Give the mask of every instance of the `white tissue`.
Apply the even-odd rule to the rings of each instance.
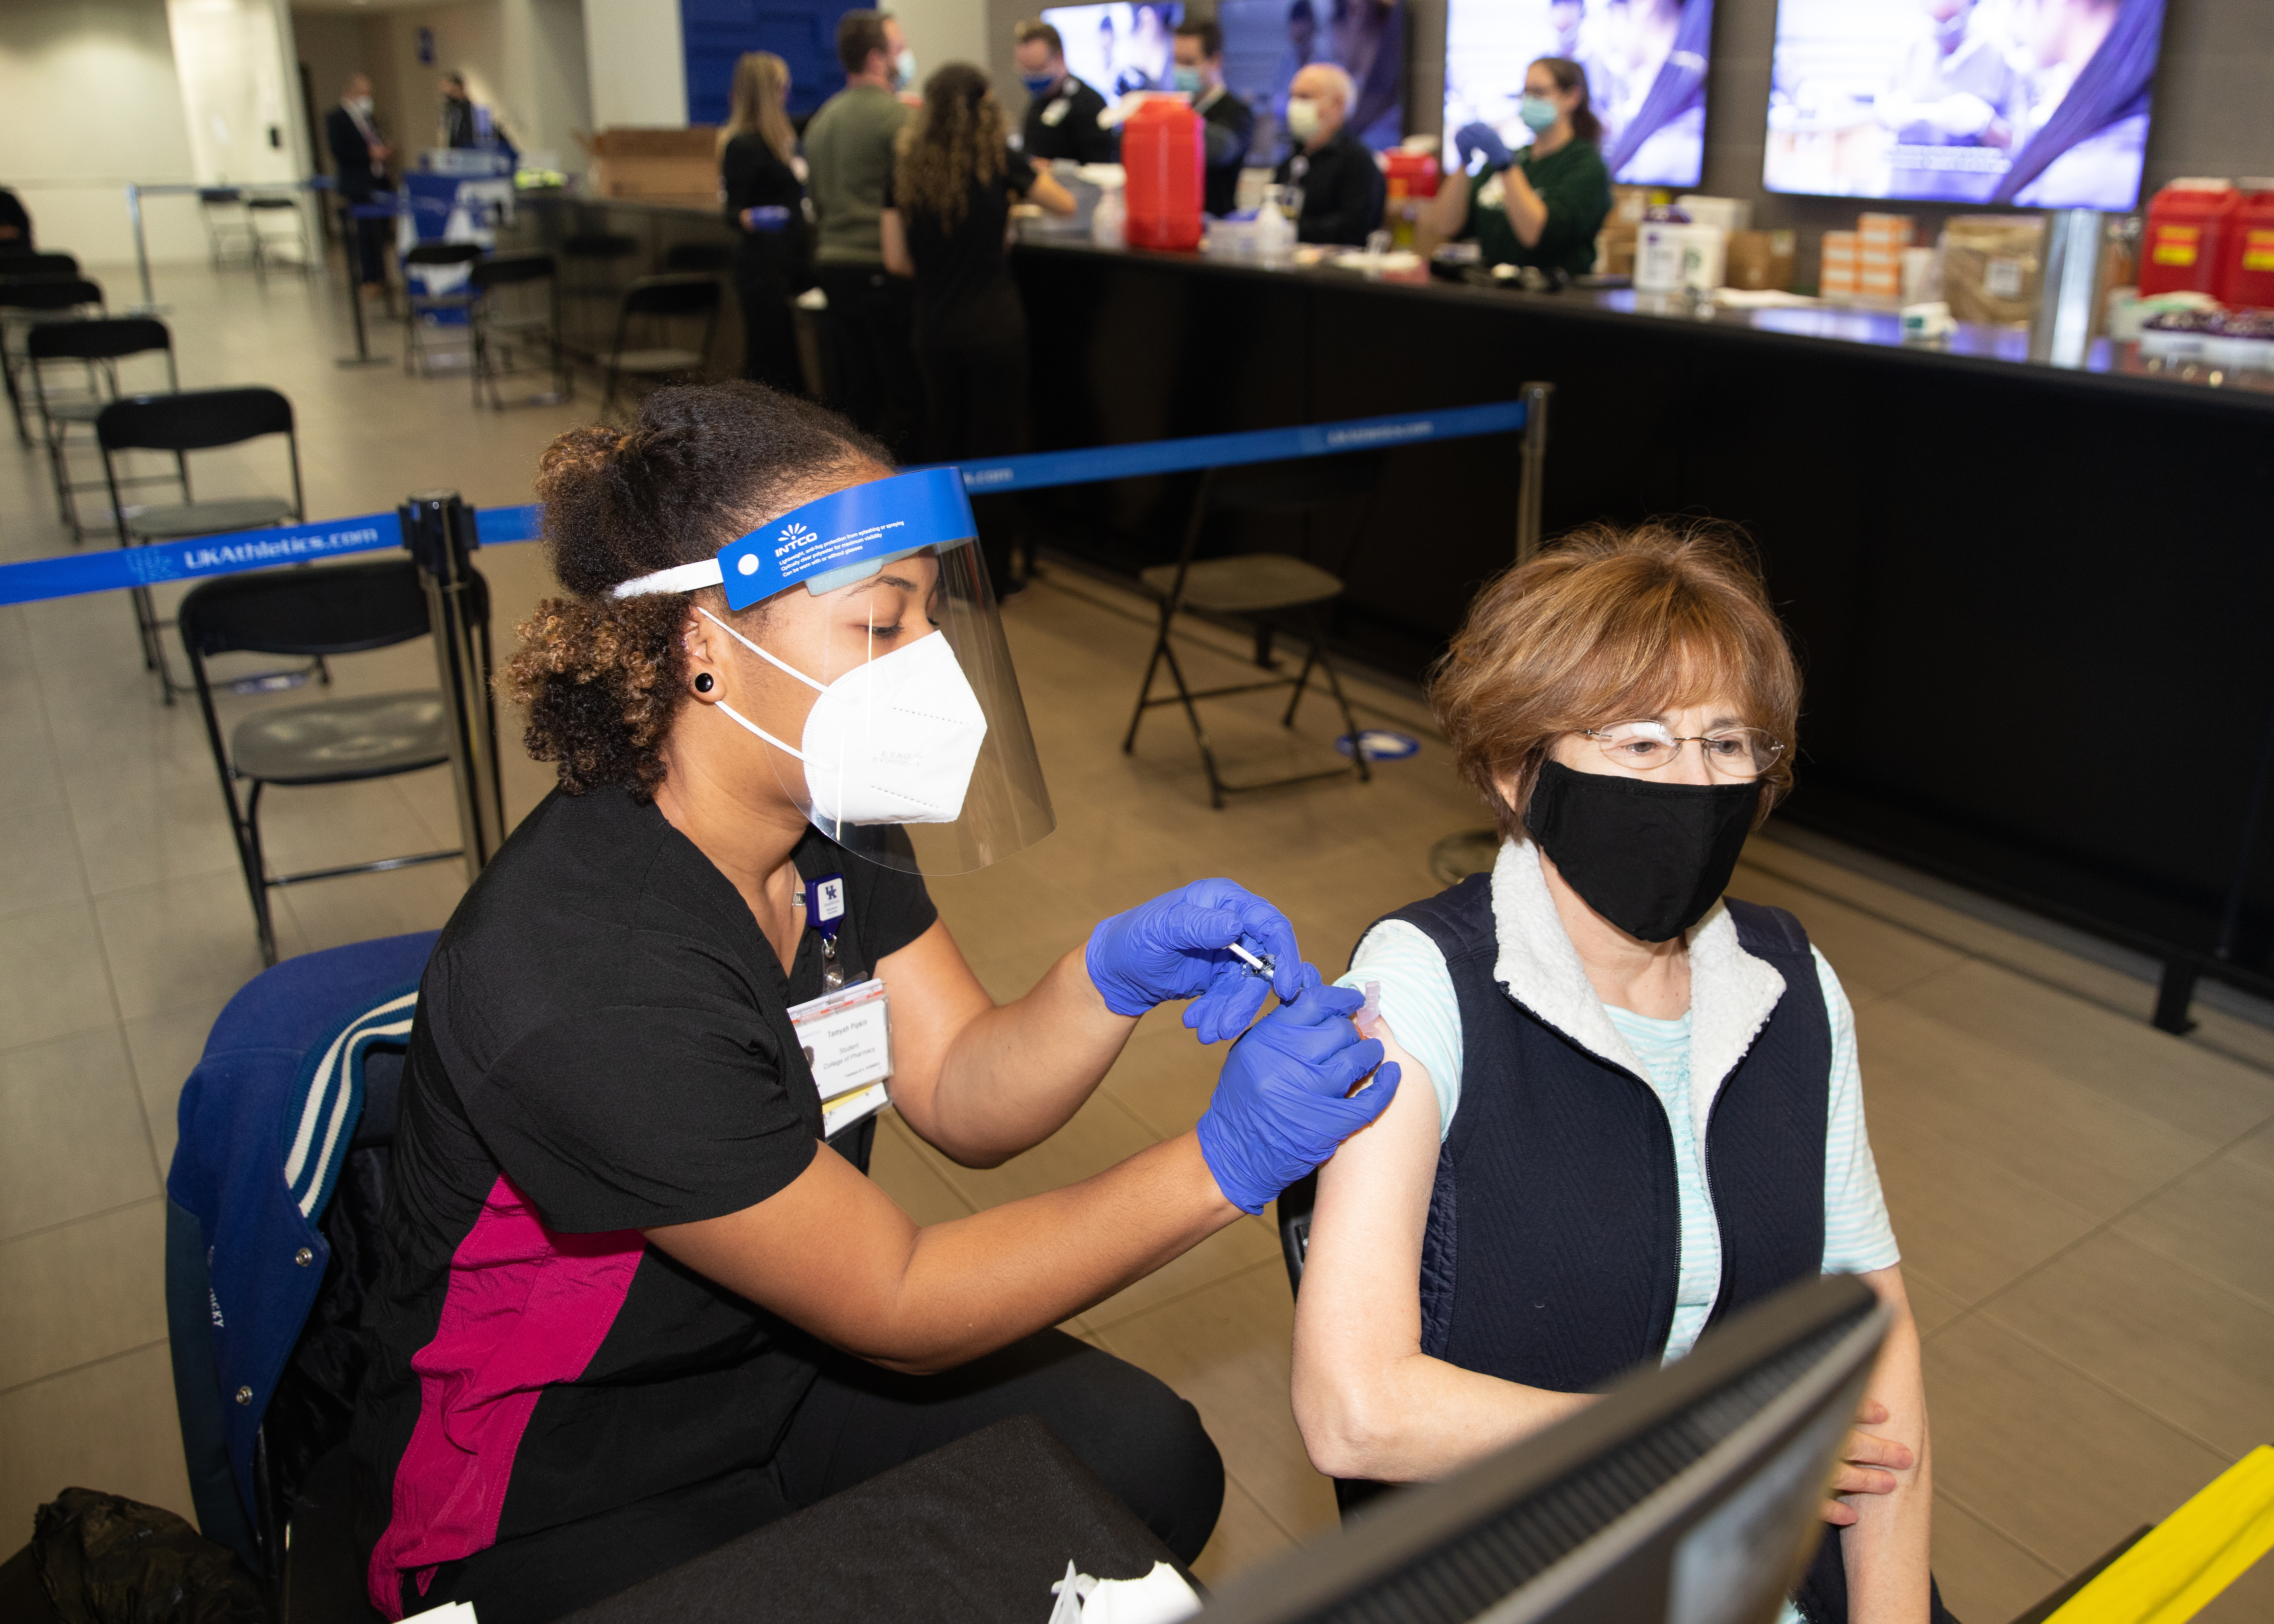
[[[1065,1577],[1052,1585],[1057,1598],[1048,1624],[1176,1624],[1200,1613],[1199,1598],[1171,1567],[1157,1560],[1150,1572],[1140,1580],[1100,1580],[1078,1572],[1070,1560]]]

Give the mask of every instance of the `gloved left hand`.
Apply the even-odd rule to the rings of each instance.
[[[768,233],[782,231],[789,223],[792,211],[785,206],[757,206],[743,210],[741,218],[745,229],[754,232]]]
[[[1224,1197],[1246,1213],[1256,1214],[1280,1192],[1333,1155],[1344,1139],[1382,1116],[1397,1088],[1401,1068],[1395,1063],[1384,1064],[1382,1041],[1359,1037],[1351,1019],[1363,1003],[1357,989],[1322,986],[1317,970],[1304,966],[1304,989],[1242,1035],[1225,1060],[1211,1103],[1196,1125],[1203,1157]],[[1353,1095],[1348,1091],[1371,1072],[1374,1081]]]
[[[1183,1022],[1208,1043],[1236,1036],[1254,1019],[1269,989],[1289,1000],[1302,988],[1302,967],[1293,927],[1276,907],[1227,879],[1208,879],[1189,884],[1099,923],[1084,953],[1087,969],[1111,1011],[1121,1016],[1139,1017],[1162,1003],[1192,997]],[[1269,982],[1228,951],[1234,941],[1275,963]]]
[[[1491,125],[1480,121],[1472,123],[1457,131],[1454,139],[1456,148],[1465,169],[1472,169],[1475,154],[1481,154],[1488,165],[1502,168],[1512,162],[1512,154],[1497,132]]]

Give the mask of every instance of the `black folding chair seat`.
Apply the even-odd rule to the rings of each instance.
[[[367,780],[440,766],[451,760],[449,703],[437,689],[335,697],[315,703],[257,710],[237,724],[225,744],[206,662],[222,653],[238,651],[324,658],[386,648],[430,634],[428,605],[414,560],[400,558],[259,571],[205,580],[184,598],[177,619],[252,902],[264,963],[274,964],[278,956],[268,891],[290,884],[449,860],[463,854],[458,847],[279,876],[268,874],[259,827],[262,791],[268,786],[294,787]],[[489,666],[486,581],[477,572],[470,575],[467,614],[477,634],[483,680]]]
[[[1351,775],[1370,782],[1371,766],[1359,744],[1359,730],[1325,647],[1329,605],[1342,595],[1349,560],[1361,539],[1372,533],[1374,500],[1384,462],[1383,453],[1362,452],[1231,473],[1210,470],[1201,477],[1178,562],[1143,568],[1140,582],[1160,603],[1156,637],[1123,748],[1131,754],[1146,710],[1165,703],[1182,706],[1202,759],[1215,809],[1223,809],[1227,795]],[[1292,689],[1281,725],[1291,729],[1314,668],[1324,675],[1352,745],[1349,763],[1268,779],[1233,783],[1224,778],[1197,702],[1286,687]],[[1171,641],[1175,615],[1186,611],[1241,618],[1253,622],[1258,666],[1272,670],[1271,637],[1280,620],[1289,621],[1304,633],[1307,650],[1299,674],[1192,690]],[[1293,553],[1259,552],[1205,560],[1196,556],[1209,519],[1225,512],[1300,516],[1308,523],[1317,515],[1344,512],[1356,516],[1332,569]],[[1152,697],[1154,677],[1164,664],[1175,686],[1172,694]]]
[[[180,504],[152,505],[127,510],[122,523],[129,536],[139,542],[177,540],[268,526],[293,517],[298,510],[296,498],[259,495]]]
[[[613,344],[602,361],[606,379],[601,410],[604,416],[613,404],[620,381],[626,377],[659,380],[677,375],[699,375],[705,366],[713,341],[720,302],[720,283],[712,276],[693,274],[668,274],[637,279],[625,289]],[[701,336],[695,348],[670,342],[676,322],[701,322]],[[644,334],[661,334],[663,341],[635,345],[631,341],[636,327]]]
[[[1301,559],[1282,554],[1253,554],[1194,561],[1185,574],[1181,602],[1185,607],[1206,613],[1244,614],[1330,601],[1344,590],[1341,578]],[[1146,568],[1140,580],[1156,598],[1167,599],[1175,590],[1180,566],[1172,564]]]
[[[0,382],[4,382],[19,440],[27,448],[34,444],[24,410],[20,371],[26,360],[18,343],[33,327],[76,314],[106,308],[101,284],[81,277],[71,255],[35,254],[11,258],[0,271]],[[26,261],[38,261],[38,269],[26,268]]]
[[[472,267],[483,258],[483,249],[471,243],[422,243],[412,247],[403,256],[406,285],[404,370],[417,376],[433,376],[437,354],[463,353],[471,363],[471,332],[447,327],[425,318],[469,314],[476,296],[470,278],[453,291],[436,293],[425,291],[416,273],[423,267]],[[440,347],[435,341],[452,330],[464,333],[465,344],[454,350]]]
[[[448,763],[449,753],[449,710],[439,691],[423,690],[339,698],[257,712],[239,724],[230,737],[230,757],[239,778],[276,785],[308,786],[356,781],[416,771]]]

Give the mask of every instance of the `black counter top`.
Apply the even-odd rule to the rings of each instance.
[[[1677,327],[1686,333],[1738,342],[1858,347],[1899,365],[2039,380],[2050,387],[2080,388],[2210,408],[2274,413],[2274,373],[2227,373],[2199,366],[2167,369],[2139,356],[2136,344],[2095,340],[2082,368],[2065,368],[2028,359],[2025,329],[1964,322],[1946,338],[1930,342],[1905,341],[1895,312],[1826,305],[1737,308],[1696,304],[1683,297],[1642,294],[1630,289],[1536,292],[1443,281],[1423,274],[1374,278],[1333,266],[1269,265],[1249,259],[1104,247],[1077,237],[1028,233],[1016,245],[1022,255],[1130,261],[1226,277],[1274,279],[1344,290],[1369,290],[1386,298],[1449,302],[1574,321]]]

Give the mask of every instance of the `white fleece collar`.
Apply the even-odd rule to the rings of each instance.
[[[1503,843],[1493,871],[1490,887],[1498,951],[1494,978],[1514,1001],[1582,1048],[1647,1081],[1649,1074],[1619,1035],[1590,981],[1557,912],[1532,842],[1512,838]],[[1785,990],[1785,981],[1774,966],[1743,950],[1727,907],[1719,901],[1687,934],[1691,981],[1690,1026],[1692,1129],[1702,1138],[1717,1091],[1743,1056]]]

